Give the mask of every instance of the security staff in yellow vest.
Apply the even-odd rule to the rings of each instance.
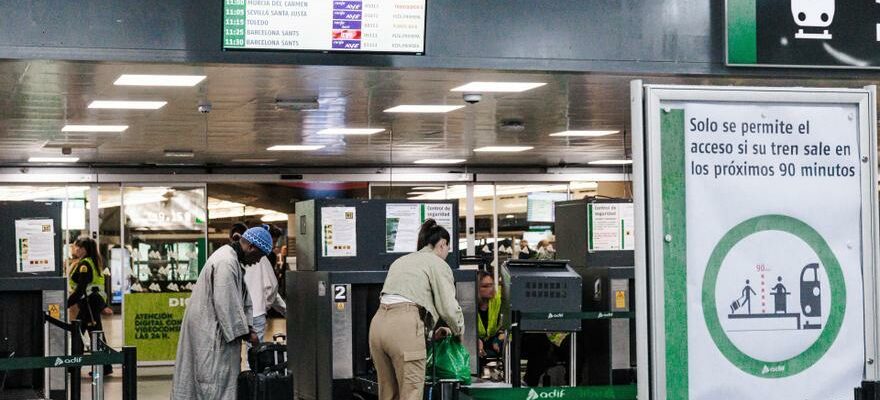
[[[477,324],[479,341],[478,344],[478,350],[481,361],[487,358],[496,358],[501,356],[505,337],[505,333],[501,321],[502,295],[494,280],[493,275],[484,271],[478,272],[479,292],[479,298],[478,319]]]
[[[449,327],[439,328],[435,331],[434,339],[451,335],[460,336],[464,330],[464,317],[455,296],[455,285],[452,270],[445,261],[449,253],[450,236],[448,231],[429,218],[422,226],[418,238],[419,251],[401,257],[391,265],[381,293],[380,307],[371,323],[369,335],[370,352],[377,372],[379,387],[379,400],[423,400],[426,360],[426,334],[441,318]]]
[[[68,308],[77,305],[78,311],[78,318],[82,323],[83,330],[88,332],[103,331],[102,314],[112,314],[112,310],[107,306],[107,297],[104,287],[103,262],[97,248],[97,244],[93,239],[86,237],[80,237],[74,244],[73,255],[79,259],[71,270],[70,278],[74,286],[73,290],[67,301]],[[112,367],[108,364],[105,368],[105,374],[112,373]]]

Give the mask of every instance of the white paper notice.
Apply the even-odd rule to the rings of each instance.
[[[321,233],[322,253],[323,257],[355,257],[357,253],[356,207],[321,207],[322,225]]]
[[[55,270],[54,236],[54,221],[50,219],[34,219],[30,220],[15,220],[16,259],[18,273],[50,272]]]
[[[634,234],[634,209],[632,203],[589,203],[588,208],[590,227],[588,246],[588,252],[601,251],[633,250],[635,245]]]
[[[386,204],[386,252],[391,253],[407,253],[417,251],[418,232],[426,219],[434,219],[438,225],[443,227],[453,235],[453,215],[452,204],[445,203],[440,204],[401,203],[403,204]]]

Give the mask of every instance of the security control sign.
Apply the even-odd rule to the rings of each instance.
[[[865,305],[864,271],[873,271],[872,207],[876,207],[876,181],[871,153],[876,152],[869,135],[876,122],[868,122],[874,104],[867,90],[834,93],[827,91],[801,92],[707,89],[693,100],[661,102],[653,114],[658,160],[655,191],[662,204],[661,220],[651,221],[663,234],[649,239],[662,261],[647,268],[656,271],[663,299],[655,299],[663,310],[663,343],[658,343],[665,355],[665,391],[668,399],[848,399],[864,377],[866,364],[865,327]]]
[[[727,0],[726,26],[727,30],[727,64],[733,66],[775,66],[841,68],[880,68],[880,3],[873,1],[805,0]]]

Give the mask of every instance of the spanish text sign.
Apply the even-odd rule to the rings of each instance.
[[[689,102],[661,110],[661,131],[664,227],[668,235],[664,249],[667,366],[675,362],[680,371],[667,368],[668,399],[848,399],[862,379],[865,359],[862,279],[864,242],[862,212],[863,166],[860,149],[860,122],[858,104]]]

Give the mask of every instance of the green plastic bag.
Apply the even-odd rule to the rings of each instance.
[[[470,354],[462,344],[459,339],[451,336],[436,341],[432,347],[427,348],[427,361],[426,374],[430,377],[433,372],[434,365],[436,368],[436,379],[455,379],[461,381],[463,385],[471,385],[470,364]]]

